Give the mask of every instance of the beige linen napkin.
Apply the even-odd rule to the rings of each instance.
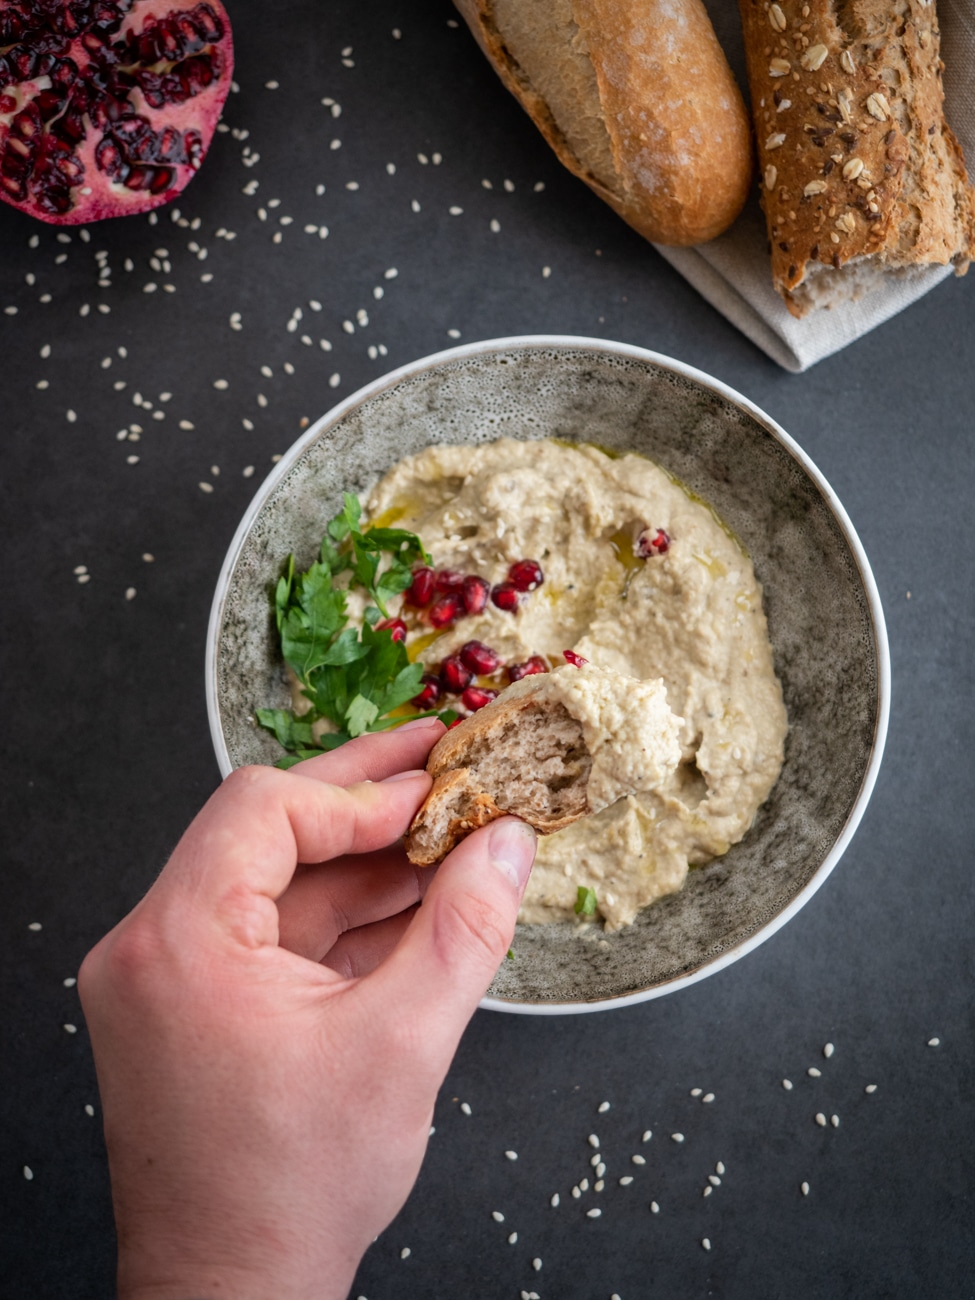
[[[695,248],[657,247],[659,251],[704,297],[779,365],[797,373],[839,350],[911,304],[953,272],[951,267],[926,267],[897,280],[857,302],[815,313],[799,321],[792,317],[772,286],[765,221],[755,192],[736,223],[717,239]],[[975,176],[975,0],[937,0],[942,39],[947,120],[962,144],[970,174]],[[744,91],[747,86],[736,0],[706,0],[715,30]]]

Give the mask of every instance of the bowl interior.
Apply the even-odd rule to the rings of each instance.
[[[503,963],[489,994],[505,1005],[540,1008],[653,995],[729,955],[782,915],[821,869],[857,805],[881,721],[880,653],[862,572],[842,526],[816,482],[768,422],[724,391],[646,354],[568,343],[505,345],[431,359],[324,418],[290,454],[264,490],[215,606],[209,688],[215,734],[222,737],[229,766],[273,762],[281,754],[274,740],[251,721],[256,706],[287,707],[288,699],[270,614],[270,592],[290,551],[305,566],[316,554],[324,522],[340,506],[342,490],[365,491],[393,462],[434,442],[481,443],[504,435],[527,440],[550,437],[646,454],[710,503],[743,543],[762,582],[770,633],[790,722],[782,775],[745,839],[709,866],[692,870],[684,890],[645,909],[633,926],[613,935],[568,924],[518,928],[513,959]]]

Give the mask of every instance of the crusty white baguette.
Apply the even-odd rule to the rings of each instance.
[[[975,199],[958,142],[944,120],[938,24],[933,0],[739,0],[771,253],[773,282],[794,316],[855,299],[921,266],[951,263],[962,274],[975,250]]]
[[[744,205],[753,172],[748,113],[701,0],[454,0],[506,87],[517,97],[562,162],[644,237],[661,244],[692,245],[712,239],[730,225]]]

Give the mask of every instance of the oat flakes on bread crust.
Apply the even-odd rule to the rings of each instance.
[[[768,225],[774,284],[794,317],[857,298],[921,266],[953,264],[961,275],[975,253],[975,199],[959,144],[944,119],[938,23],[932,0],[739,0],[759,158],[762,201]]]

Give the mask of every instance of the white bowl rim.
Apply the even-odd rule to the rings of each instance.
[[[810,900],[836,866],[853,837],[873,792],[886,743],[890,705],[890,665],[889,646],[881,599],[866,553],[846,510],[826,478],[793,438],[766,412],[723,381],[678,360],[639,346],[586,336],[541,334],[486,339],[452,347],[404,364],[355,391],[317,419],[283,455],[258,488],[236,530],[220,570],[210,612],[205,655],[207,711],[214,750],[222,778],[233,770],[220,722],[217,688],[217,645],[230,578],[251,527],[277,485],[325,428],[340,421],[349,410],[406,379],[449,362],[498,351],[556,348],[582,350],[648,362],[692,380],[747,412],[783,446],[818,488],[837,521],[857,565],[868,605],[877,651],[877,719],[868,763],[857,797],[836,840],[813,876],[782,911],[765,923],[759,930],[694,970],[653,987],[615,997],[576,1002],[532,1004],[486,995],[480,1001],[481,1008],[515,1014],[546,1015],[578,1014],[632,1006],[684,988],[729,966],[770,938]]]

